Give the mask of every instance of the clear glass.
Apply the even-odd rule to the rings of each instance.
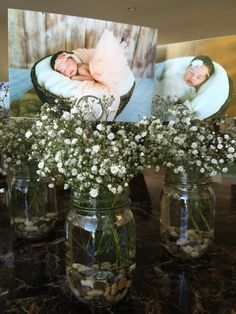
[[[209,178],[194,177],[194,175],[188,176],[178,175],[168,172],[167,172],[164,186],[161,195],[161,204],[160,223],[161,239],[162,243],[169,253],[177,257],[185,259],[194,259],[199,257],[208,251],[213,242],[214,236],[215,206],[215,195],[210,182]]]
[[[56,189],[54,188],[49,188],[46,183],[38,182],[35,175],[36,167],[29,167],[24,165],[24,166],[17,168],[11,179],[10,192],[10,201],[9,205],[10,213],[10,220],[16,235],[21,238],[34,239],[40,239],[46,237],[54,230],[57,219],[58,219]]]
[[[75,296],[82,302],[92,306],[109,306],[121,300],[126,294],[132,282],[132,276],[135,269],[135,223],[133,215],[130,209],[130,204],[127,191],[122,194],[115,197],[110,194],[101,195],[95,199],[84,196],[80,199],[74,194],[74,208],[69,213],[66,220],[66,269],[67,279],[70,287]]]

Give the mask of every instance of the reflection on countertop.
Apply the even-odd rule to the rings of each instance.
[[[163,184],[163,176],[151,169],[145,172],[145,179],[148,190],[148,194],[143,180],[138,180],[131,185],[132,208],[136,221],[137,247],[137,267],[133,285],[127,297],[111,308],[89,309],[78,303],[70,293],[65,280],[64,249],[64,219],[68,208],[69,194],[62,192],[60,196],[60,217],[55,234],[46,240],[38,242],[30,242],[16,239],[11,231],[7,210],[0,212],[0,313],[19,314],[23,313],[40,314],[73,314],[77,313],[86,314],[92,313],[127,314],[174,314],[178,313],[195,314],[207,313],[220,314],[236,314],[236,176],[226,176],[215,179],[213,185],[217,199],[215,237],[215,243],[211,251],[205,256],[195,261],[188,262],[180,261],[166,253],[159,241],[159,203],[160,191]],[[151,200],[152,210],[148,207]]]

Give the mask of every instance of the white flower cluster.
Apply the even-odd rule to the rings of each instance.
[[[69,186],[81,192],[90,193],[91,197],[95,197],[101,192],[110,191],[115,194],[121,193],[128,184],[129,180],[139,171],[143,170],[144,166],[147,166],[147,154],[145,146],[145,141],[148,136],[146,131],[147,127],[147,123],[129,125],[129,124],[87,121],[79,111],[73,109],[69,112],[60,112],[59,106],[50,106],[46,104],[42,107],[40,118],[36,121],[32,130],[34,138],[38,138],[32,148],[31,158],[38,159],[38,176],[45,178],[50,177],[52,183],[56,181],[58,177],[62,177]]]
[[[76,106],[68,112],[62,110],[58,103],[54,106],[46,104],[42,107],[40,116],[37,120],[25,119],[13,119],[5,117],[0,119],[0,150],[4,158],[0,165],[0,174],[6,175],[9,167],[14,167],[25,162],[37,162],[38,168],[37,172],[40,177],[49,182],[52,187],[58,179],[63,179],[67,187],[75,187],[77,191],[89,193],[94,198],[100,193],[109,191],[115,194],[121,193],[124,188],[128,186],[129,180],[138,172],[151,165],[157,165],[166,167],[176,173],[183,173],[200,174],[204,176],[212,176],[227,172],[229,164],[235,163],[236,157],[236,142],[235,137],[214,123],[207,123],[195,119],[195,114],[187,109],[183,104],[173,104],[168,97],[165,103],[166,113],[161,113],[160,118],[144,119],[137,123],[132,124],[100,122],[96,121],[88,121],[85,116]],[[157,98],[158,104],[165,99]],[[110,101],[105,99],[105,106]]]
[[[165,167],[176,173],[189,173],[193,175],[214,176],[228,171],[228,165],[235,163],[236,157],[236,140],[232,135],[222,132],[217,124],[212,122],[205,122],[196,120],[194,113],[189,111],[184,105],[178,104],[174,106],[167,108],[170,119],[164,123],[158,119],[154,119],[151,123],[149,128],[150,134],[150,144],[154,149],[153,155],[156,156],[156,163]]]
[[[34,140],[31,131],[27,131],[32,124],[32,120],[23,118],[10,118],[6,116],[2,116],[0,120],[0,150],[1,154],[0,173],[1,174],[5,175],[14,168],[23,164],[28,161],[28,157],[30,153]]]

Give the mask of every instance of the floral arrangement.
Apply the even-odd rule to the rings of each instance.
[[[219,125],[225,124],[225,120],[217,121],[201,121],[196,119],[195,113],[182,104],[172,103],[167,97],[165,105],[165,115],[162,111],[158,116],[157,110],[156,113],[159,118],[152,120],[149,126],[150,138],[150,145],[153,149],[151,154],[156,157],[156,163],[176,173],[183,173],[199,174],[203,176],[214,176],[228,171],[228,165],[233,164],[236,159],[236,142],[235,138],[231,133],[227,133],[227,128],[223,131]],[[157,97],[154,101],[157,103],[165,101],[163,98]]]
[[[99,192],[107,190],[115,194],[122,192],[123,188],[127,186],[129,181],[138,171],[142,171],[147,166],[157,164],[171,170],[175,173],[198,173],[204,176],[214,176],[228,171],[228,165],[235,163],[236,155],[236,144],[235,135],[230,128],[227,128],[227,120],[222,119],[214,123],[196,120],[196,114],[181,104],[173,103],[172,99],[156,96],[153,107],[157,118],[149,119],[145,118],[139,122],[134,124],[115,123],[92,121],[86,121],[91,115],[91,106],[87,106],[88,112],[83,104],[83,111],[77,106],[72,107],[70,112],[62,111],[57,103],[53,106],[45,104],[42,108],[39,118],[35,120],[30,119],[10,118],[3,115],[0,120],[0,147],[4,161],[0,169],[0,173],[6,174],[8,168],[14,167],[28,161],[38,161],[38,175],[45,179],[50,179],[51,185],[61,178],[66,179],[67,184],[80,190],[84,189],[95,197]],[[99,100],[102,107],[110,107],[111,100],[104,97]],[[159,105],[164,103],[165,110]]]
[[[36,121],[31,131],[27,132],[27,136],[31,136],[37,140],[32,146],[32,152],[29,158],[38,159],[38,175],[43,178],[50,178],[50,185],[53,185],[58,179],[63,178],[67,186],[71,187],[81,193],[89,193],[91,197],[97,197],[99,193],[110,192],[114,194],[118,194],[122,192],[124,188],[128,186],[129,180],[138,172],[148,165],[147,154],[145,143],[148,137],[147,128],[147,121],[143,121],[143,123],[130,125],[119,123],[114,123],[110,124],[106,121],[101,122],[95,121],[87,121],[88,113],[84,107],[82,111],[76,106],[72,107],[69,112],[61,110],[59,104],[51,105],[45,104],[42,108],[40,116]],[[110,101],[104,97],[99,100],[103,108]]]
[[[236,157],[236,144],[235,133],[229,128],[225,119],[204,121],[197,120],[195,112],[188,109],[185,105],[174,102],[169,98],[157,97],[154,101],[155,112],[157,117],[151,121],[149,126],[150,146],[152,149],[153,161],[166,168],[166,183],[163,188],[161,199],[160,224],[161,242],[168,251],[175,256],[185,259],[193,259],[201,256],[210,248],[213,242],[214,234],[215,198],[213,191],[209,185],[210,181],[208,177],[227,172],[229,165],[235,163]]]
[[[2,158],[2,162],[0,168],[0,174],[6,175],[14,169],[28,162],[28,159],[34,139],[33,137],[29,138],[27,134],[28,129],[32,126],[32,119],[18,118],[11,118],[6,116],[2,116],[0,120],[0,149]]]

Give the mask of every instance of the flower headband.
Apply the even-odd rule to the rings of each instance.
[[[203,61],[199,59],[196,59],[191,62],[191,66],[196,67],[200,67],[204,65],[204,62]],[[206,72],[206,73],[208,77],[210,76],[209,72],[206,66],[201,68]]]
[[[70,55],[65,52],[64,52],[60,54],[59,54],[56,59],[55,61],[54,68],[56,71],[61,62],[63,62],[67,60],[67,59]]]

